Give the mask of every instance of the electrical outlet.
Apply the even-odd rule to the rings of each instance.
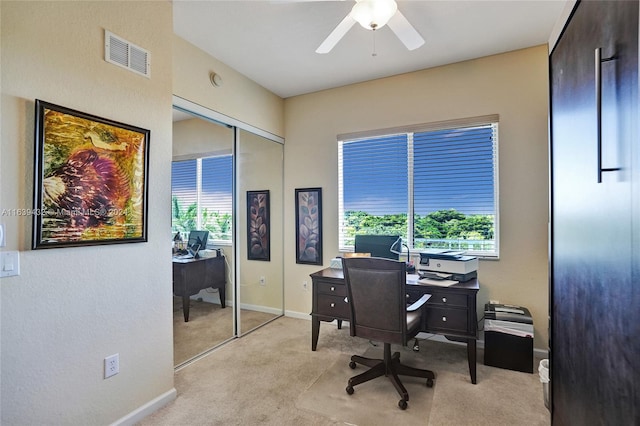
[[[119,373],[119,355],[117,352],[116,354],[109,356],[104,359],[104,379],[108,378]]]
[[[260,277],[259,281],[261,286],[265,286],[266,284],[266,280],[264,276],[260,276]]]
[[[305,279],[302,283],[302,287],[304,291],[308,291],[308,281],[306,280]]]

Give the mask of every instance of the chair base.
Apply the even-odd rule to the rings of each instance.
[[[435,375],[432,371],[428,370],[419,369],[404,365],[400,361],[400,352],[391,353],[391,345],[388,343],[384,343],[384,359],[373,359],[355,355],[351,357],[350,367],[353,369],[358,364],[370,367],[368,370],[349,379],[346,391],[349,395],[354,393],[353,387],[381,376],[387,376],[395,387],[401,398],[398,404],[401,409],[406,409],[409,399],[409,395],[406,389],[398,377],[400,375],[427,378],[426,387],[432,387]]]

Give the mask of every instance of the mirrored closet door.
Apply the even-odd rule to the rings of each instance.
[[[178,366],[235,336],[235,317],[231,301],[234,297],[233,288],[234,260],[233,223],[233,162],[234,128],[179,108],[174,108],[173,123],[172,200],[173,277],[174,364]],[[208,240],[205,248],[203,244],[195,245],[189,239],[199,236]]]
[[[239,335],[244,334],[284,314],[283,253],[283,144],[242,129],[238,129],[236,150],[237,174],[238,225],[237,234],[238,283],[237,294],[241,308],[238,312]]]
[[[219,345],[249,332],[284,314],[283,229],[283,139],[178,97],[174,98],[172,184],[172,228],[174,239],[173,309],[174,323],[174,363],[178,369],[197,359]],[[189,236],[193,231],[209,233],[206,249],[198,255],[206,259],[208,267],[190,268],[191,259],[182,259],[183,254],[188,257]],[[224,286],[220,282],[221,266],[224,274]],[[190,287],[185,293],[181,288]],[[185,272],[189,267],[190,275]]]

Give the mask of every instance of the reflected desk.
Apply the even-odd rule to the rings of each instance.
[[[407,303],[416,302],[424,293],[431,294],[422,320],[421,331],[444,335],[453,340],[466,342],[469,368],[472,383],[476,385],[476,350],[477,328],[476,295],[479,289],[479,284],[477,278],[468,281],[452,285],[447,287],[435,285],[416,283],[406,283]],[[320,322],[337,320],[340,329],[343,320],[349,321],[350,317],[349,303],[346,299],[347,292],[342,269],[327,268],[311,274],[313,286],[312,323],[312,350],[316,351],[319,334]]]
[[[182,297],[184,321],[188,323],[189,319],[190,296],[198,294],[202,290],[208,288],[218,289],[222,308],[225,308],[226,286],[226,279],[225,256],[202,258],[191,258],[185,259],[173,257],[173,292],[175,296]]]

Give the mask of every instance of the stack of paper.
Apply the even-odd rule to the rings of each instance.
[[[445,279],[421,278],[423,279],[418,280],[419,285],[420,284],[425,284],[443,286],[450,286],[458,283],[458,281]]]

